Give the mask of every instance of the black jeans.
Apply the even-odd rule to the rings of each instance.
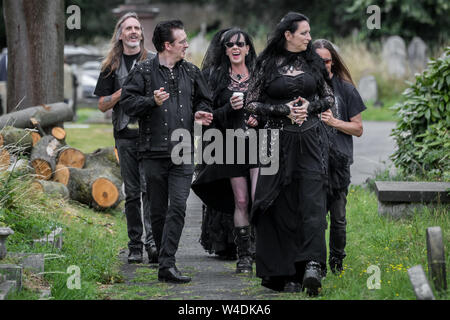
[[[346,206],[347,200],[348,188],[349,187],[334,191],[335,196],[332,201],[328,204],[330,213],[330,235],[329,242],[330,252],[330,256],[336,257],[340,259],[344,259],[346,255],[345,251],[346,241]]]
[[[186,164],[177,165],[173,164],[171,158],[155,159],[144,158],[142,160],[147,186],[147,193],[150,204],[151,220],[153,233],[156,245],[159,252],[159,269],[175,267],[175,256],[184,225],[185,221],[186,203],[190,192],[190,188],[192,181],[194,166]]]
[[[150,207],[147,202],[145,194],[145,183],[144,176],[141,170],[137,156],[137,146],[138,138],[134,139],[115,139],[116,147],[118,151],[121,173],[125,188],[125,213],[127,221],[127,228],[129,240],[128,246],[130,250],[137,250],[142,251],[143,245],[147,248],[154,245],[153,237],[150,220]],[[145,242],[142,241],[143,231],[145,226]],[[141,192],[142,194],[142,205],[141,202]]]

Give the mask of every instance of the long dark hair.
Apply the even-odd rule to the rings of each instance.
[[[339,55],[334,46],[331,42],[325,39],[318,39],[313,42],[313,50],[320,49],[326,49],[330,52],[332,59],[332,63],[331,72],[339,77],[343,80],[349,82],[355,86],[355,84],[348,69],[341,56]]]
[[[202,70],[208,80],[208,83],[213,93],[213,98],[214,100],[219,92],[229,85],[229,70],[231,67],[231,63],[229,58],[226,54],[226,50],[225,43],[229,42],[233,36],[238,35],[238,40],[241,34],[244,37],[246,45],[249,45],[249,50],[248,54],[245,58],[245,63],[251,76],[256,60],[256,52],[250,36],[242,30],[238,28],[227,28],[217,32],[214,36],[203,59],[202,66]]]
[[[290,63],[297,58],[297,54],[290,54],[285,48],[286,43],[285,32],[289,31],[294,34],[298,28],[300,22],[305,21],[309,23],[309,19],[305,15],[295,12],[290,12],[282,18],[269,38],[266,47],[258,57],[255,68],[258,73],[262,71],[264,75],[263,79],[260,79],[260,82],[264,82],[269,76],[277,74],[279,68]],[[321,58],[312,48],[312,43],[310,42],[305,51],[298,53],[300,55],[304,58],[311,70],[312,75],[318,85],[322,84],[324,80],[331,84],[328,73]],[[283,61],[282,65],[277,64],[279,60]],[[262,83],[257,84],[261,85]]]

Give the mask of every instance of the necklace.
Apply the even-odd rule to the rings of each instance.
[[[231,77],[238,80],[239,81],[240,81],[246,78],[247,76],[246,72],[242,73],[234,73],[231,69]]]

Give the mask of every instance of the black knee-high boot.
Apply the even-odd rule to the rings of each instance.
[[[250,226],[245,226],[243,227],[235,227],[234,230],[235,243],[237,247],[238,255],[238,260],[236,268],[236,273],[252,273],[252,262],[253,260],[250,248],[251,248],[251,243]]]

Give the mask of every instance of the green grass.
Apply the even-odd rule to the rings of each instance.
[[[66,128],[67,135],[66,140],[67,144],[71,146],[80,150],[85,153],[89,153],[94,151],[99,148],[106,147],[110,147],[115,145],[114,141],[112,125],[106,124],[90,124],[88,128]]]
[[[382,107],[375,107],[373,102],[366,103],[367,109],[362,112],[362,117],[363,121],[392,121],[397,122],[398,118],[395,112],[389,108],[401,100],[394,98],[392,100],[386,101]]]

